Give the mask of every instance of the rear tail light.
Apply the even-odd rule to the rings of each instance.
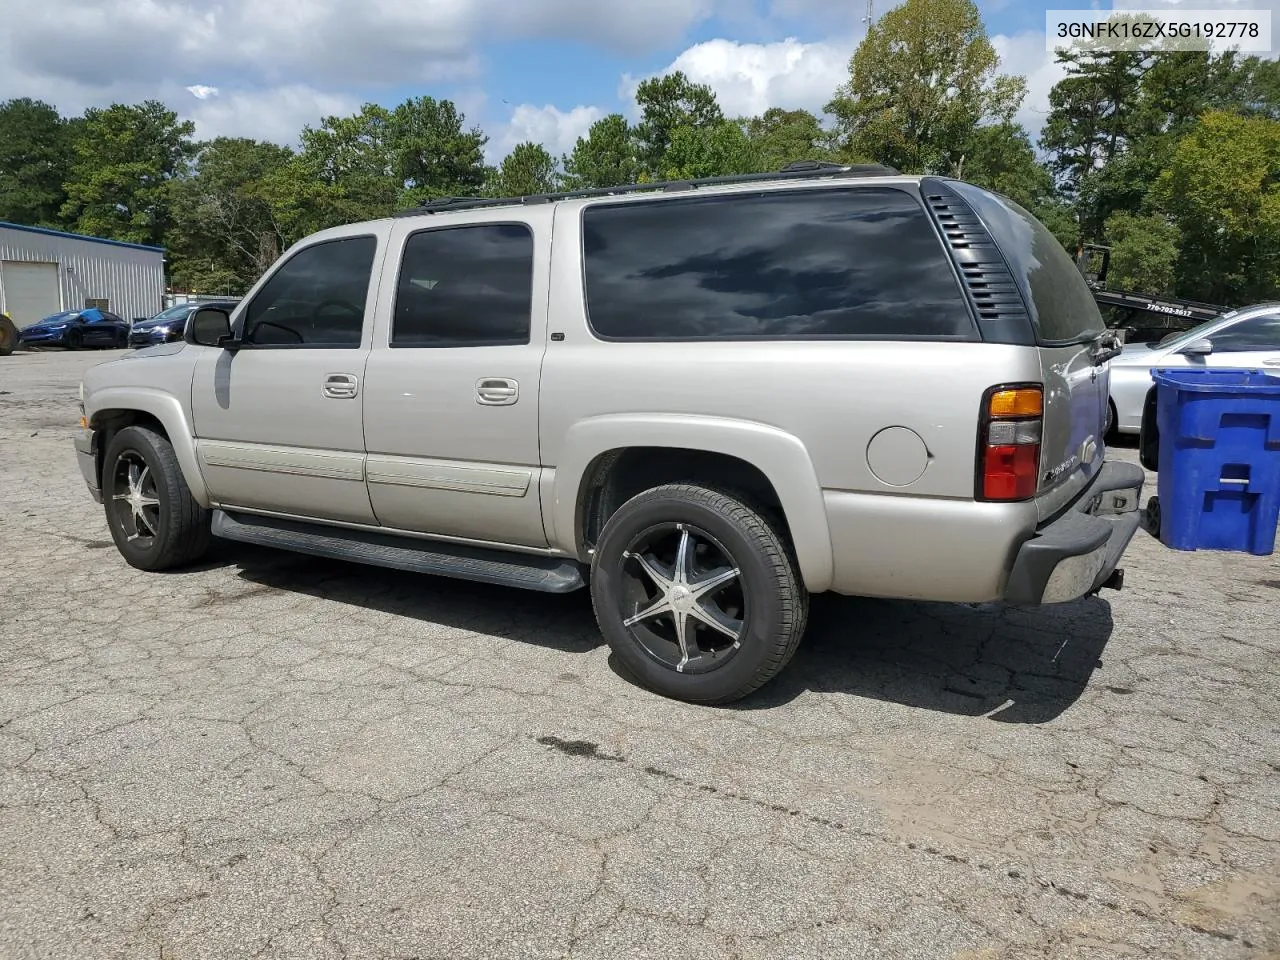
[[[1018,501],[1034,498],[1038,485],[1040,450],[1043,427],[1043,390],[1041,384],[1017,384],[990,388],[984,395],[980,428],[977,486],[977,499],[989,501]]]

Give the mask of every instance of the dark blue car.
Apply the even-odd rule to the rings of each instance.
[[[127,346],[130,324],[118,315],[93,307],[79,310],[65,311],[47,317],[18,331],[18,345],[24,347],[64,347],[72,350],[91,347],[120,348]]]
[[[148,319],[134,322],[128,340],[129,347],[143,347],[182,340],[184,335],[186,324],[191,314],[201,307],[215,307],[229,312],[237,305],[235,300],[204,303],[184,303],[175,305]]]

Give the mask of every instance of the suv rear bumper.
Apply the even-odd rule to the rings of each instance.
[[[1041,528],[1018,548],[1004,595],[1004,602],[1015,605],[1034,605],[1069,601],[1097,592],[1112,575],[1139,525],[1139,503],[1145,475],[1141,467],[1124,462],[1107,461],[1094,482],[1062,516]]]

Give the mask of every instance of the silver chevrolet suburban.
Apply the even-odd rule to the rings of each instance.
[[[747,695],[783,669],[802,638],[810,593],[1032,605],[1072,600],[1121,583],[1118,561],[1138,526],[1142,470],[1103,458],[1109,359],[1119,351],[1070,257],[1042,225],[1014,202],[960,181],[900,175],[887,167],[806,164],[769,174],[504,199],[435,201],[391,218],[326,230],[291,247],[231,313],[204,308],[191,319],[185,341],[153,347],[90,369],[81,388],[84,430],[76,444],[81,467],[126,561],[148,571],[191,563],[218,537],[377,565],[557,593],[590,586],[600,630],[629,672],[653,691],[692,702],[725,703]]]

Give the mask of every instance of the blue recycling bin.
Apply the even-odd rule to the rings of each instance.
[[[1280,504],[1280,377],[1251,369],[1156,369],[1151,372],[1157,388],[1156,411],[1159,432],[1158,485],[1161,542],[1172,548],[1182,550],[1213,549],[1268,555],[1274,551]]]

